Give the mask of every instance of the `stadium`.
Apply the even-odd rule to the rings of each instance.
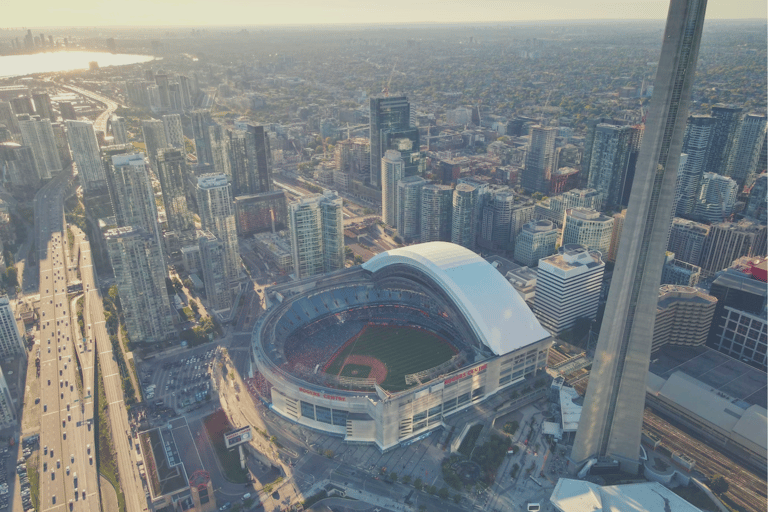
[[[373,443],[384,452],[443,425],[443,418],[483,400],[505,388],[530,378],[545,367],[551,337],[505,278],[483,258],[460,246],[443,242],[429,242],[380,253],[361,266],[269,288],[267,312],[255,324],[252,336],[252,364],[259,394],[274,412],[307,427],[343,437],[346,441]]]

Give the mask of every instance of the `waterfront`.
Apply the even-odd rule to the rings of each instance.
[[[102,67],[125,65],[151,61],[154,57],[148,55],[114,54],[103,52],[73,51],[60,51],[22,55],[0,56],[0,78],[8,78],[38,73],[57,72],[88,69],[90,61],[96,61]]]

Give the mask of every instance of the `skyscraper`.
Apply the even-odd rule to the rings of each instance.
[[[69,144],[80,178],[81,183],[85,192],[106,188],[107,184],[105,172],[100,156],[100,150],[93,125],[90,121],[71,121],[66,121]]]
[[[370,182],[372,187],[381,188],[381,163],[386,149],[397,149],[395,148],[388,148],[386,139],[389,131],[405,130],[410,128],[410,105],[405,96],[392,96],[388,97],[370,97]]]
[[[209,110],[195,110],[191,112],[191,120],[198,164],[213,164],[209,145],[208,144],[208,126],[214,123],[212,122]]]
[[[32,151],[29,146],[22,146],[13,142],[0,142],[0,173],[10,179],[12,186],[30,192],[34,191],[40,184],[40,180],[35,163]]]
[[[165,282],[167,275],[165,262],[157,237],[138,227],[127,226],[109,230],[104,235],[122,306],[126,326],[130,339],[135,343],[164,341],[174,332],[171,308]]]
[[[443,185],[429,184],[424,186],[422,190],[421,213],[421,234],[420,239],[421,243],[433,241],[451,241],[451,236],[453,191],[451,187],[447,185]]]
[[[40,179],[44,180],[52,178],[52,174],[62,171],[62,166],[55,138],[50,120],[46,119],[42,119],[36,116],[21,115],[17,117],[19,126],[24,145],[31,147]]]
[[[595,129],[589,169],[588,186],[601,193],[603,205],[608,209],[612,209],[621,204],[623,191],[630,159],[632,135],[632,128],[628,126],[618,126],[606,124],[598,124]]]
[[[718,174],[726,174],[728,161],[733,147],[733,143],[738,133],[740,127],[742,115],[742,109],[737,107],[731,107],[724,105],[714,105],[711,110],[711,116],[716,119],[707,157],[707,161],[704,172],[710,172]]]
[[[187,177],[186,156],[182,150],[169,148],[159,150],[157,157],[157,176],[160,182],[169,230],[173,231],[182,242],[192,241],[194,237],[194,221],[193,216],[188,207],[185,189]]]
[[[46,118],[53,122],[57,121],[54,114],[50,97],[48,93],[37,93],[32,96],[35,109],[35,113],[42,118]]]
[[[161,234],[157,219],[158,215],[153,188],[151,183],[149,170],[145,161],[143,153],[138,153],[116,155],[111,157],[110,195],[118,227],[129,227],[140,228],[155,237],[160,251],[162,254],[162,241]]]
[[[15,114],[12,109],[11,104],[8,102],[0,101],[0,124],[4,124],[12,133],[16,134],[20,133],[18,122]]]
[[[766,225],[743,218],[739,223],[723,222],[712,225],[708,235],[705,240],[701,258],[699,265],[702,269],[703,276],[708,277],[721,270],[730,267],[733,261],[743,256],[761,256],[766,254]]]
[[[242,130],[227,130],[230,163],[230,167],[233,195],[236,197],[242,195],[248,195],[249,186],[248,155],[246,139],[248,134]]]
[[[735,181],[727,177],[721,175],[710,173],[705,173],[702,177],[699,194],[699,197],[694,206],[693,217],[699,220],[711,223],[719,222],[728,218],[733,212],[735,206],[738,186]]]
[[[695,288],[684,286],[665,284],[660,287],[659,292],[652,347],[654,352],[665,345],[688,346],[699,346],[704,345],[707,339],[718,299]]]
[[[698,195],[702,175],[706,166],[710,143],[717,120],[711,116],[691,116],[688,120],[683,142],[682,152],[688,155],[683,168],[679,171],[676,185],[675,216],[686,216],[691,214]]]
[[[165,135],[166,147],[170,147],[184,151],[185,151],[185,144],[180,114],[170,114],[162,116],[163,127]]]
[[[608,255],[612,239],[614,219],[596,211],[583,208],[574,208],[566,210],[565,220],[563,231],[562,244],[576,244],[581,245],[592,251],[598,251],[603,255]]]
[[[730,154],[725,174],[742,186],[748,176],[764,169],[756,169],[761,150],[765,140],[766,132],[766,114],[749,113],[744,117]]]
[[[763,223],[766,223],[767,214],[766,214],[768,203],[768,174],[764,171],[756,179],[750,190],[747,203],[744,211],[744,215],[755,219]]]
[[[424,179],[418,176],[409,176],[400,180],[397,185],[397,224],[396,228],[399,236],[406,242],[410,242],[419,238],[420,234],[421,210],[421,202],[422,190],[426,183]]]
[[[676,176],[692,83],[694,78],[707,0],[671,0],[655,83],[654,98],[648,117],[609,296],[571,459],[578,464],[593,457],[609,456],[619,461],[623,468],[631,471],[637,469],[648,372],[658,293],[674,198]]]
[[[13,313],[8,296],[6,295],[0,297],[0,357],[8,358],[27,353]]]
[[[525,167],[522,174],[521,186],[525,189],[534,192],[539,192],[547,195],[549,188],[549,178],[554,160],[555,146],[555,141],[558,131],[557,127],[546,127],[538,125],[532,127],[529,146],[525,161]]]
[[[114,144],[124,144],[128,143],[128,137],[126,127],[125,118],[114,115],[110,117],[110,126]]]
[[[208,127],[208,142],[211,152],[213,166],[215,173],[225,174],[232,182],[232,172],[230,164],[230,155],[229,136],[221,125],[215,124]]]
[[[226,247],[218,238],[208,231],[204,231],[199,234],[198,241],[200,260],[200,264],[209,308],[218,312],[226,311],[232,309],[233,292],[229,279]]]
[[[142,131],[150,167],[155,168],[157,154],[160,149],[164,149],[168,147],[168,142],[166,138],[165,129],[163,121],[157,120],[142,120]]]
[[[269,142],[269,138],[264,126],[256,125],[248,125],[246,129],[246,139],[247,169],[246,190],[241,190],[241,193],[248,194],[253,194],[267,192],[273,189],[272,178],[272,156]]]
[[[452,224],[451,237],[451,242],[471,250],[475,250],[477,221],[476,204],[478,197],[477,188],[463,183],[457,185],[453,192]]]
[[[342,200],[335,192],[327,190],[322,194],[306,197],[288,205],[289,226],[291,241],[291,247],[294,270],[297,279],[299,279],[344,268],[344,252]]]
[[[222,242],[226,252],[227,270],[230,286],[234,286],[239,278],[240,260],[236,226],[230,185],[227,176],[223,174],[209,173],[198,177],[196,189],[197,202],[202,228],[211,233]]]
[[[704,245],[709,233],[710,227],[693,221],[679,218],[674,218],[672,222],[667,249],[675,254],[677,259],[694,265],[699,265],[703,253]]]
[[[392,227],[396,227],[397,219],[397,183],[403,178],[404,166],[400,153],[394,150],[387,150],[381,162],[381,181],[382,221]]]
[[[530,267],[536,267],[540,259],[550,256],[556,251],[556,247],[560,234],[551,221],[547,220],[536,220],[524,225],[522,230],[516,239],[514,253],[514,260],[524,265]]]

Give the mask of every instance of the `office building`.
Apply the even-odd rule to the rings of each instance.
[[[46,118],[53,122],[54,122],[58,119],[53,112],[53,109],[50,97],[48,93],[39,93],[33,94],[32,98],[35,109],[35,114],[42,118]]]
[[[10,358],[19,355],[26,355],[27,351],[21,334],[18,327],[8,296],[0,296],[0,355],[4,358]]]
[[[36,116],[21,115],[17,117],[23,144],[31,148],[40,180],[47,180],[62,170],[62,165],[51,123],[49,119],[42,119]]]
[[[701,268],[697,266],[675,258],[675,254],[668,251],[662,273],[661,284],[667,284],[693,287],[697,285],[701,276]]]
[[[239,278],[240,260],[236,226],[231,189],[227,176],[223,174],[210,173],[199,176],[197,180],[196,191],[197,203],[202,229],[208,231],[221,241],[226,251],[227,273],[229,278],[230,286],[234,287]]]
[[[164,123],[162,120],[142,120],[142,131],[144,140],[146,147],[149,164],[154,170],[156,165],[156,158],[159,150],[164,149],[169,147],[166,135]]]
[[[77,115],[74,106],[71,102],[59,102],[58,105],[62,120],[77,120]]]
[[[0,123],[6,126],[12,133],[16,134],[20,133],[18,122],[16,115],[13,111],[10,102],[0,101]]]
[[[626,218],[626,208],[619,213],[613,214],[613,221],[614,219],[610,245],[608,253],[608,260],[614,262],[618,253],[624,222]]]
[[[40,184],[40,178],[36,166],[32,150],[29,146],[22,146],[13,142],[2,142],[0,145],[0,172],[9,179],[14,189],[18,189],[30,192],[36,191]]]
[[[536,220],[525,224],[516,239],[514,249],[514,257],[515,261],[528,267],[536,267],[540,259],[547,257],[555,253],[558,240],[560,236],[560,232],[551,221],[545,220]]]
[[[461,183],[457,185],[453,192],[452,217],[451,242],[471,250],[475,250],[476,238],[477,216],[476,204],[478,200],[477,188],[470,185]]]
[[[217,312],[227,312],[233,307],[233,291],[230,283],[228,271],[227,250],[223,242],[209,232],[203,230],[198,237],[198,243],[200,259],[200,268],[205,288],[208,307]]]
[[[211,152],[208,143],[208,127],[214,124],[208,110],[193,110],[191,113],[191,121],[196,150],[196,155],[198,160],[198,164],[213,164]]]
[[[525,189],[532,192],[539,192],[543,194],[548,194],[549,188],[549,179],[554,159],[555,147],[555,140],[559,129],[555,127],[546,127],[538,125],[531,127],[530,141],[527,153],[525,159],[525,167],[522,174],[521,186]]]
[[[130,340],[135,343],[163,342],[174,333],[172,311],[165,283],[167,272],[162,250],[157,237],[138,227],[127,226],[109,230],[104,235],[122,306],[123,315]]]
[[[662,284],[659,290],[658,300],[651,352],[655,352],[664,345],[685,346],[701,346],[706,343],[717,302],[716,298],[694,288],[687,286],[668,284]]]
[[[539,260],[538,265],[537,279],[533,310],[540,323],[553,335],[557,335],[573,327],[577,319],[583,318],[594,320],[597,313],[605,265],[599,252],[589,250],[582,246],[574,244],[561,246],[557,254]]]
[[[632,128],[628,126],[618,126],[600,123],[596,127],[592,142],[590,165],[588,170],[588,187],[596,190],[601,194],[603,203],[607,209],[613,209],[622,204],[622,195],[627,177],[627,171],[629,166],[632,135]]]
[[[16,412],[16,407],[10,393],[3,370],[0,367],[0,427],[5,428],[15,425],[17,419]]]
[[[175,149],[179,149],[185,152],[186,150],[180,114],[169,114],[162,116],[163,129],[165,135],[166,147],[170,147]]]
[[[713,131],[712,136],[708,150],[707,163],[704,172],[709,172],[724,175],[727,170],[727,166],[733,145],[740,128],[742,116],[742,109],[738,107],[731,107],[724,105],[716,105],[711,108],[711,116],[716,119]]]
[[[193,107],[193,100],[195,95],[193,91],[193,87],[190,83],[190,78],[184,75],[178,75],[179,83],[179,87],[181,95],[183,109],[187,110]]]
[[[127,227],[140,228],[156,238],[159,249],[162,255],[161,233],[158,223],[157,207],[149,171],[143,153],[122,154],[111,156],[110,175],[110,195],[118,227]]]
[[[381,186],[382,194],[381,198],[382,206],[382,221],[392,227],[396,227],[397,217],[397,183],[403,178],[404,164],[399,152],[392,150],[387,150],[381,162]]]
[[[166,111],[170,110],[171,104],[170,98],[169,81],[169,77],[163,73],[159,73],[161,74],[156,74],[154,78],[156,83],[159,96],[159,110]]]
[[[397,149],[388,147],[387,140],[390,131],[407,130],[411,127],[410,122],[410,105],[405,96],[391,96],[389,97],[370,97],[370,185],[376,188],[381,188],[382,159],[387,149]]]
[[[291,241],[292,261],[296,278],[300,279],[319,274],[330,272],[344,268],[344,250],[342,200],[335,192],[326,190],[323,194],[305,197],[288,205],[289,225]]]
[[[195,227],[193,216],[188,207],[185,186],[188,173],[185,154],[181,149],[159,149],[157,157],[157,176],[160,183],[164,206],[169,230],[175,232],[178,238],[185,242],[192,241]]]
[[[64,168],[70,164],[72,160],[67,136],[66,129],[63,123],[52,123],[52,128],[60,160],[62,164],[62,168]]]
[[[701,259],[699,264],[705,277],[711,276],[716,272],[731,266],[734,261],[743,256],[761,256],[766,254],[766,226],[747,219],[735,223],[727,222],[719,223],[711,226],[709,233],[705,240]]]
[[[370,175],[370,141],[366,138],[359,137],[338,141],[335,147],[335,157],[336,169],[359,178],[368,178]]]
[[[744,215],[765,224],[767,216],[766,211],[768,204],[768,174],[765,171],[756,178],[750,190],[746,206],[744,211]]]
[[[620,462],[622,470],[634,472],[639,469],[640,444],[649,364],[659,287],[675,193],[675,185],[683,135],[704,20],[706,1],[690,0],[671,0],[654,87],[654,93],[640,150],[620,246],[586,395],[571,457],[574,462],[580,463],[596,457],[609,457]]]
[[[572,208],[566,210],[565,221],[563,229],[562,244],[575,244],[582,245],[588,249],[605,255],[609,253],[613,231],[614,219],[594,210],[582,208]]]
[[[406,243],[419,239],[420,235],[421,210],[421,202],[422,190],[426,183],[424,179],[418,176],[408,176],[400,180],[397,184],[397,219],[396,226],[398,234]]]
[[[566,192],[560,195],[549,198],[550,204],[550,209],[557,212],[565,213],[568,208],[584,208],[601,211],[603,203],[603,195],[595,189],[589,188],[587,189],[574,189]]]
[[[273,161],[268,134],[264,126],[256,125],[247,125],[246,132],[246,151],[248,160],[247,177],[245,181],[245,190],[241,193],[248,194],[254,194],[266,192],[273,190],[272,175],[272,169]]]
[[[764,170],[757,167],[761,151],[766,139],[766,114],[751,113],[744,116],[728,160],[726,175],[738,183],[739,187],[743,186],[748,176]]]
[[[125,118],[114,115],[110,117],[110,127],[111,133],[113,137],[113,144],[117,145],[120,144],[124,144],[128,143],[128,136],[126,126]]]
[[[100,156],[100,150],[93,125],[90,121],[66,121],[68,141],[84,192],[90,192],[94,190],[103,189],[107,186],[105,171]]]
[[[259,194],[239,196],[235,198],[234,202],[237,232],[239,237],[249,237],[257,233],[268,231],[280,231],[286,229],[288,225],[287,194],[282,189]]]
[[[704,173],[701,182],[699,196],[694,206],[692,216],[696,219],[704,222],[713,223],[721,222],[730,217],[733,212],[735,206],[738,189],[737,183],[733,180],[727,177],[721,175],[710,173]]]
[[[208,142],[210,150],[214,172],[220,174],[225,174],[232,182],[232,171],[230,163],[230,155],[229,136],[226,132],[225,128],[217,124],[208,127]]]
[[[699,191],[701,179],[707,164],[707,159],[711,140],[714,133],[717,120],[711,116],[690,116],[687,122],[682,148],[682,153],[686,154],[687,158],[683,167],[679,172],[676,183],[675,210],[674,216],[689,216],[693,210]]]
[[[490,194],[489,200],[481,207],[480,218],[480,234],[478,242],[482,247],[494,250],[507,251],[514,247],[514,238],[512,238],[512,223],[515,206],[515,196],[511,191],[505,190]]]
[[[672,222],[667,249],[670,252],[674,253],[677,259],[694,265],[699,265],[704,249],[704,244],[710,232],[710,226],[692,221],[675,217]]]
[[[236,196],[243,195],[249,195],[249,165],[247,145],[247,133],[242,130],[227,130],[228,143],[230,163],[229,164],[230,169],[233,194]]]
[[[35,113],[32,101],[29,96],[19,96],[10,99],[11,104],[14,112],[18,115],[28,115],[32,116],[36,114]],[[42,116],[38,116],[38,117],[42,118]]]
[[[450,241],[452,230],[452,215],[453,189],[447,185],[430,184],[424,186],[422,190],[421,211],[421,234],[420,239],[422,243],[433,241]]]

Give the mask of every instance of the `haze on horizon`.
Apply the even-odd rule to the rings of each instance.
[[[239,26],[353,24],[525,22],[567,20],[661,20],[666,18],[669,0],[518,0],[393,0],[373,2],[350,0],[211,0],[134,0],[128,3],[123,0],[43,0],[31,3],[21,0],[9,0],[3,8],[2,28],[38,27],[181,26]],[[707,19],[765,19],[768,15],[766,0],[708,0]]]

